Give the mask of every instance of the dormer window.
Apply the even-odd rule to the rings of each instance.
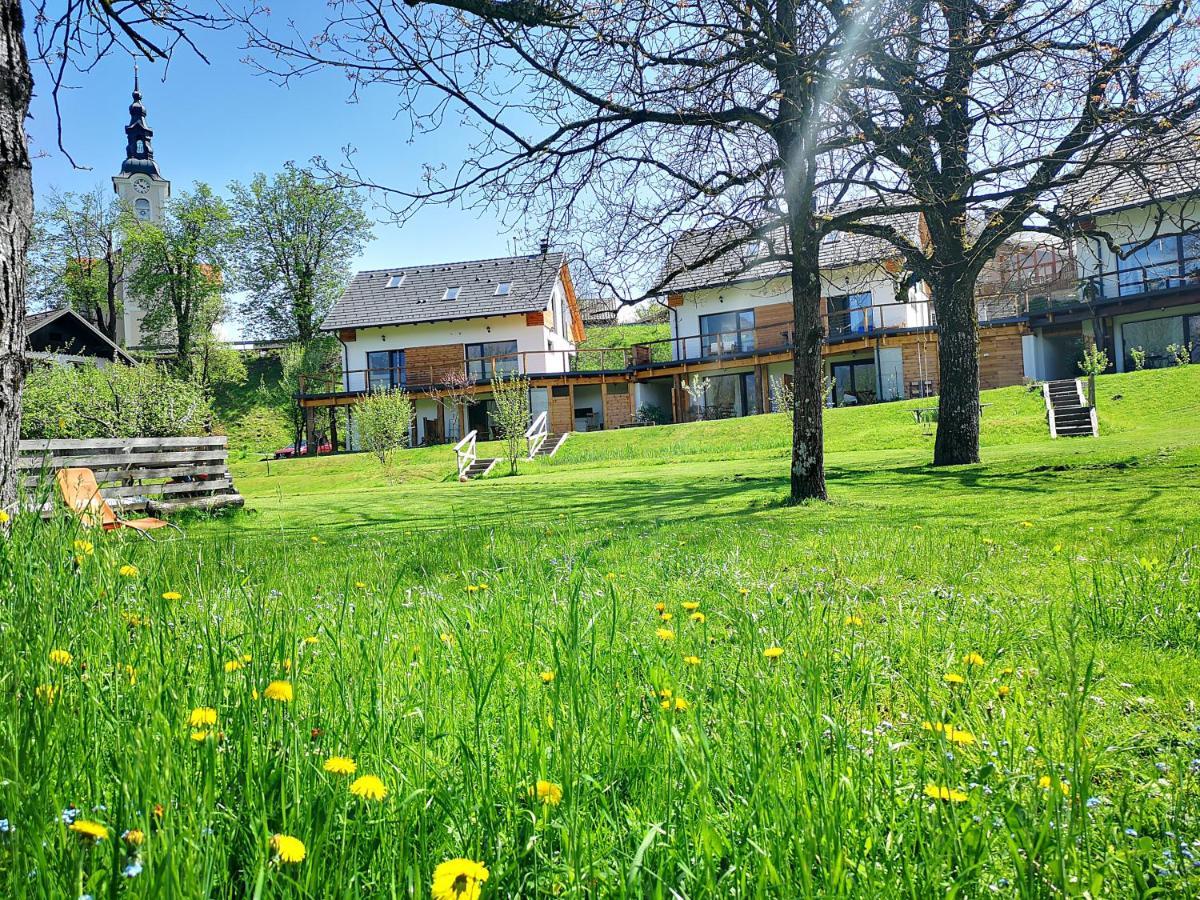
[[[460,291],[460,286],[447,287],[442,300],[456,300]]]
[[[405,282],[405,274],[395,274],[389,276],[386,286],[388,288],[398,288]]]
[[[495,296],[505,296],[509,294],[511,290],[511,282],[501,282],[496,285]]]

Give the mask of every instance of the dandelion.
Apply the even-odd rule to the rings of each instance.
[[[1009,696],[1011,692],[1011,688],[1007,685],[1000,685],[997,690],[997,695],[1001,698],[1005,698]]]
[[[739,593],[743,598],[747,596],[751,591],[747,588],[739,588]]]
[[[211,736],[211,731],[204,729],[199,729],[191,732],[190,737],[193,742],[202,743],[206,741]]]
[[[963,676],[953,672],[944,674],[943,679],[944,682],[951,685],[960,685],[965,683],[965,680]]]
[[[346,776],[354,774],[357,769],[356,763],[352,758],[340,756],[332,756],[326,760],[323,766],[324,771],[335,775]]]
[[[981,667],[986,663],[982,655],[976,652],[970,652],[963,657],[963,661],[964,665]]]
[[[121,838],[127,844],[133,847],[141,846],[145,838],[144,832],[139,829],[129,829],[122,833]]]
[[[1053,785],[1055,780],[1049,775],[1043,775],[1039,778],[1038,787],[1044,790],[1049,790]],[[1068,781],[1064,780],[1058,780],[1058,784],[1061,791],[1064,796],[1070,796],[1070,786]]]
[[[488,879],[489,873],[484,864],[463,858],[456,858],[441,863],[434,869],[431,890],[432,900],[479,900],[483,883]]]
[[[451,646],[455,643],[455,639],[453,634],[443,632],[440,635],[440,639],[446,646]]]
[[[206,707],[198,707],[193,709],[188,718],[187,724],[194,728],[216,725],[217,717],[217,713],[214,708]]]
[[[767,648],[763,652],[763,656],[768,659],[773,660],[777,659],[783,655],[783,648],[778,646],[772,646]]]
[[[676,711],[686,711],[690,705],[686,699],[681,697],[675,697],[662,700],[660,705],[664,709],[673,709]]]
[[[263,693],[264,698],[280,702],[292,702],[294,695],[293,688],[290,682],[283,680],[276,680],[271,682],[266,688]]]
[[[1034,528],[1034,523],[1027,521],[1023,521],[1019,524],[1024,528]]]
[[[999,670],[999,675],[1004,676],[1008,676],[1013,675],[1015,670],[1013,666],[1007,666]]]
[[[367,583],[360,581],[355,581],[354,585],[355,589],[364,590],[367,588]]]
[[[665,603],[660,601],[656,603],[654,607],[656,611],[661,614],[665,611],[666,607]]]
[[[956,729],[947,729],[945,734],[948,740],[961,746],[968,746],[976,743],[976,738],[972,733],[966,730]]]
[[[706,617],[704,613],[698,611],[692,613],[690,617],[691,620],[699,624],[703,624],[706,620]]]
[[[672,612],[663,612],[659,614],[662,622],[668,622],[672,620],[673,616]]]
[[[612,581],[616,580],[617,576],[614,572],[608,572],[605,577],[607,580]]]
[[[52,649],[49,654],[49,660],[56,665],[65,666],[70,666],[73,661],[73,656],[69,651],[61,649]]]
[[[548,806],[556,806],[562,801],[563,791],[561,786],[553,782],[539,779],[535,784],[528,789],[529,797]]]
[[[844,626],[853,627],[858,627],[863,625],[864,621],[862,617],[857,615],[846,615],[843,621]]]
[[[241,669],[244,665],[240,659],[232,659],[224,663],[224,671],[227,673],[231,673]]]
[[[924,795],[933,799],[953,803],[959,803],[967,800],[968,795],[961,790],[944,786],[940,786],[930,783],[925,786],[924,791]]]
[[[135,565],[129,564],[123,564],[118,568],[118,573],[121,577],[128,578],[137,578],[140,574],[139,570]]]
[[[350,786],[350,792],[354,795],[368,800],[381,801],[388,795],[388,790],[380,778],[373,775],[364,775],[355,780]]]
[[[543,684],[551,684],[555,679],[555,672],[547,670],[539,673],[539,676]]]
[[[83,819],[76,819],[69,824],[69,829],[84,838],[96,842],[107,839],[109,835],[108,828],[102,824],[91,820]]]
[[[126,676],[128,682],[131,686],[135,684],[137,679],[136,674],[136,670],[132,665],[126,664],[120,664],[118,667],[118,671]]]
[[[694,655],[683,656],[683,662],[688,665],[692,666],[696,666],[700,665],[701,661],[699,657]]]
[[[656,634],[659,639],[663,641],[673,641],[675,637],[675,633],[671,630],[666,628],[660,628],[656,630]]]
[[[0,508],[0,525],[6,524],[10,521],[10,517],[8,513],[4,510]]]
[[[315,635],[309,635],[302,640],[305,645],[314,645],[319,642],[319,638]]]
[[[84,539],[76,539],[73,543],[73,547],[76,553],[82,556],[89,556],[94,554],[94,546],[92,542]]]
[[[686,601],[680,604],[685,611],[692,612],[698,609],[701,603],[694,601]]]
[[[167,591],[162,593],[162,599],[168,601],[178,601],[182,599],[182,594],[176,591]]]
[[[312,535],[310,538],[311,543],[316,544],[320,544],[324,543],[320,537],[316,535]]]
[[[466,591],[469,593],[476,593],[479,589],[478,585],[466,585]]]
[[[271,847],[274,852],[278,861],[290,864],[298,864],[306,858],[306,848],[301,840],[293,836],[282,834],[275,834],[271,840]]]
[[[34,691],[36,698],[48,705],[52,705],[59,692],[59,688],[53,685],[47,684],[37,685]]]

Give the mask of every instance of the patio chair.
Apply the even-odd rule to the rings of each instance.
[[[62,468],[57,471],[56,481],[64,502],[79,518],[85,527],[101,527],[106,531],[129,528],[148,539],[154,540],[144,532],[164,527],[179,528],[164,520],[150,517],[133,520],[120,518],[101,494],[94,472],[88,468]]]

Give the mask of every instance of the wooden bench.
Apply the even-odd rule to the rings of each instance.
[[[226,507],[241,507],[245,502],[235,489],[228,468],[227,437],[186,437],[62,440],[20,440],[17,468],[23,473],[22,482],[27,489],[52,482],[54,470],[69,466],[93,469],[105,500],[122,512],[142,510],[159,515],[190,509],[213,510]],[[54,505],[46,503],[41,510],[44,517],[52,514]]]

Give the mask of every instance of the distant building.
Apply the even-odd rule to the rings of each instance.
[[[617,325],[620,301],[614,298],[591,297],[579,299],[579,306],[581,319],[585,327],[605,327]]]
[[[75,365],[94,364],[101,367],[115,362],[133,365],[133,358],[86,319],[71,309],[64,308],[27,316],[23,319],[27,345],[26,354],[31,360],[60,365]]]

